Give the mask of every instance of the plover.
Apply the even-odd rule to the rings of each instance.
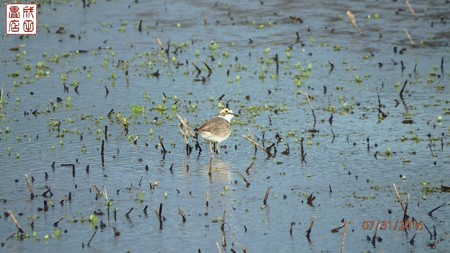
[[[210,146],[210,150],[211,158],[213,155],[212,144],[217,143],[218,158],[220,158],[220,143],[227,139],[231,132],[231,126],[230,122],[233,117],[237,115],[232,112],[232,110],[225,108],[220,111],[218,116],[214,118],[208,120],[199,127],[194,129],[195,133],[199,133],[202,138],[209,142]]]

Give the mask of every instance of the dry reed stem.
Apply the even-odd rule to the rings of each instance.
[[[243,137],[255,146],[264,151],[268,156],[269,157],[273,156],[272,155],[269,151],[265,149],[262,145],[256,142],[252,139],[245,135],[242,135],[242,137]]]
[[[216,245],[217,251],[219,253],[221,253],[221,248],[220,250],[219,242],[216,241]]]
[[[265,196],[263,202],[264,205],[267,205],[267,201],[270,191],[270,187],[268,187],[266,191]]]
[[[186,222],[186,218],[184,213],[182,209],[178,207],[179,214],[182,216],[183,223],[185,223]]]
[[[11,210],[9,210],[8,213],[14,223],[17,228],[19,232],[19,233],[23,234],[24,232],[20,224],[16,218]]]
[[[184,127],[186,129],[185,132],[188,132],[192,137],[196,137],[195,136],[194,132],[190,129],[185,119],[183,119],[180,115],[176,114],[181,123]],[[186,135],[185,133],[184,135]]]
[[[361,35],[363,35],[362,31],[359,28],[356,22],[356,19],[353,14],[349,9],[346,13],[346,14],[349,18],[351,22],[354,27],[359,33]]]
[[[405,212],[405,208],[402,201],[401,197],[398,191],[395,183],[393,183],[393,188],[396,194],[398,200],[402,208],[403,212]]]
[[[250,165],[247,167],[245,171],[246,171],[246,174],[250,175],[249,171],[250,169],[250,167],[251,169],[254,163],[254,161],[252,161]]]
[[[408,0],[405,1],[408,8],[411,13],[414,17],[415,18],[417,18],[417,16],[413,8],[409,2]]]
[[[32,187],[31,181],[30,181],[28,176],[26,173],[25,176],[27,184],[30,194],[30,198],[33,199],[34,197],[34,193]]]
[[[307,100],[311,110],[313,117],[313,123],[312,130],[315,130],[316,122],[317,121],[316,118],[315,112],[313,107],[309,96],[307,92],[299,91],[299,93],[305,96]]]
[[[243,179],[243,180],[246,184],[246,187],[249,187],[250,186],[250,182],[239,172],[236,173]]]
[[[157,36],[156,41],[162,51],[163,49],[164,51],[164,47],[159,37],[158,38]]]
[[[344,242],[346,238],[348,230],[348,226],[349,222],[348,220],[345,220],[344,225],[345,223],[344,227],[344,231],[342,237],[340,248],[340,252],[343,253],[344,251]]]
[[[404,30],[406,35],[408,38],[410,42],[414,47],[415,45],[415,43],[412,38],[407,29],[405,28]]]

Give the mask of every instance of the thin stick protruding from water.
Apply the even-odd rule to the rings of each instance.
[[[402,208],[403,212],[405,212],[405,208],[403,204],[403,202],[400,195],[398,191],[395,183],[393,183],[393,187],[395,194],[396,192],[397,199],[399,202]]]
[[[206,216],[208,214],[209,202],[209,194],[210,193],[206,192],[206,203],[205,201],[206,209]]]
[[[237,173],[243,180],[246,184],[246,187],[249,187],[250,186],[250,182],[238,171]]]
[[[224,209],[222,220],[221,229],[222,232],[224,232],[225,223],[226,213],[226,209]]]
[[[242,137],[249,141],[251,143],[256,147],[260,149],[266,153],[268,157],[268,158],[272,156],[272,154],[265,148],[260,144],[255,141],[249,137],[245,135],[242,135]]]
[[[313,131],[317,130],[315,129],[316,123],[316,117],[314,109],[311,103],[310,97],[307,92],[299,91],[299,93],[305,96],[307,100],[311,110],[313,117],[313,125],[311,130]]]
[[[265,196],[263,202],[263,203],[266,207],[267,204],[267,200],[270,192],[270,187],[268,187],[266,191]]]
[[[183,211],[179,206],[178,209],[179,213],[182,218],[183,223],[187,222],[186,221],[186,217]]]
[[[415,43],[411,36],[406,28],[404,30],[406,35],[408,38],[412,46],[415,46]]]
[[[30,199],[34,199],[34,195],[35,196],[33,191],[31,181],[29,179],[28,174],[25,174],[25,177],[27,184],[30,194]]]
[[[16,227],[17,227],[18,231],[20,234],[24,234],[24,232],[20,224],[16,218],[11,210],[9,210],[8,213]]]
[[[158,138],[159,136],[159,143],[161,147],[161,152],[162,154],[166,154],[167,152],[167,151],[164,146],[163,141],[163,139],[159,134]]]
[[[155,207],[154,210],[154,211],[160,224],[160,229],[162,229],[163,220],[162,211],[163,204],[161,202],[159,208],[159,213]]]
[[[372,245],[375,246],[375,242],[377,238],[377,234],[380,226],[382,224],[380,223],[379,222],[375,228],[375,231],[371,241]]]
[[[344,242],[346,238],[348,230],[348,226],[349,222],[348,220],[345,220],[344,225],[344,231],[342,237],[340,248],[340,252],[343,253],[344,251]]]
[[[105,141],[103,140],[102,139],[101,150],[101,162],[103,168],[104,165],[104,145]]]
[[[222,253],[221,252],[220,246],[218,241],[216,241],[216,245],[217,251],[218,253]]]
[[[254,161],[252,161],[250,165],[245,169],[247,170],[245,170],[247,175],[250,175],[249,171],[250,169],[250,167],[251,169],[254,163]]]
[[[354,28],[358,31],[360,35],[363,35],[362,31],[359,28],[356,22],[356,19],[352,12],[349,9],[346,13],[346,14],[349,18]]]
[[[185,130],[186,131],[182,132],[183,136],[183,138],[184,136],[186,143],[188,138],[187,134],[189,134],[193,137],[195,137],[195,135],[193,131],[191,130],[186,121],[186,119],[184,119],[178,114],[176,114],[179,120],[185,129]],[[181,129],[180,130],[181,132]]]
[[[414,17],[416,20],[417,18],[417,16],[412,6],[409,2],[408,0],[405,1],[408,8],[411,13]]]
[[[309,226],[308,230],[306,230],[306,236],[308,240],[309,242],[310,240],[310,234],[312,230],[312,228],[315,222],[316,218],[314,215],[311,220],[311,222]]]
[[[432,213],[442,207],[446,205],[445,203],[435,208],[428,212],[428,215],[431,217],[433,217]]]
[[[96,234],[97,230],[95,230],[89,241],[88,240],[87,246],[90,247],[90,244],[92,240]]]

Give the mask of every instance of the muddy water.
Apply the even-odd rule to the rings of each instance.
[[[1,212],[0,239],[8,252],[28,251],[38,247],[45,251],[101,251],[216,252],[258,252],[339,251],[344,236],[344,251],[395,251],[404,252],[429,250],[433,245],[442,253],[448,246],[448,193],[440,188],[449,184],[449,53],[448,4],[442,1],[412,3],[416,20],[404,2],[362,3],[358,1],[336,4],[320,1],[312,3],[284,2],[150,2],[98,1],[83,9],[82,2],[53,1],[41,4],[39,15],[39,35],[26,38],[1,36],[0,167],[2,173],[0,188]],[[213,158],[211,176],[208,143],[201,143],[202,153],[195,149],[187,156],[176,113],[180,114],[193,128],[217,113],[221,102],[241,115],[233,120],[233,133],[223,144],[221,159]],[[400,231],[403,212],[392,186],[395,182],[404,206],[409,198],[408,214],[423,225]],[[23,240],[8,237],[18,230],[5,212],[13,212],[27,235]],[[244,133],[266,147],[273,145],[270,158],[243,138]],[[29,174],[36,197],[31,200],[24,174]],[[363,35],[359,34],[345,14],[350,9]],[[378,231],[376,241],[371,242],[378,220],[385,221],[386,227]],[[313,132],[314,119],[304,92],[310,96],[316,119]],[[348,227],[331,233],[343,220],[349,221]],[[105,194],[97,198],[93,185],[108,195],[109,209]],[[162,203],[162,226],[156,216]],[[25,44],[18,52],[9,49]],[[247,187],[239,172],[251,183]],[[167,152],[163,155],[159,136]],[[188,143],[194,148],[196,142],[191,138]],[[307,204],[310,194],[316,199]],[[431,216],[427,213],[441,205]],[[59,27],[64,27],[63,33],[56,33]],[[43,195],[48,186],[52,192]],[[315,220],[307,237],[313,216]],[[185,223],[178,208],[185,214]],[[44,210],[44,200],[50,207]],[[121,233],[115,236],[114,227]]]

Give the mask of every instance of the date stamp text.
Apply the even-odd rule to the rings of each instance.
[[[411,220],[407,219],[409,220],[394,220],[396,221],[388,220],[363,220],[362,223],[362,229],[365,230],[376,230],[378,227],[378,230],[390,230],[394,231],[413,230],[422,230],[423,228],[423,223],[419,221],[415,220]]]

